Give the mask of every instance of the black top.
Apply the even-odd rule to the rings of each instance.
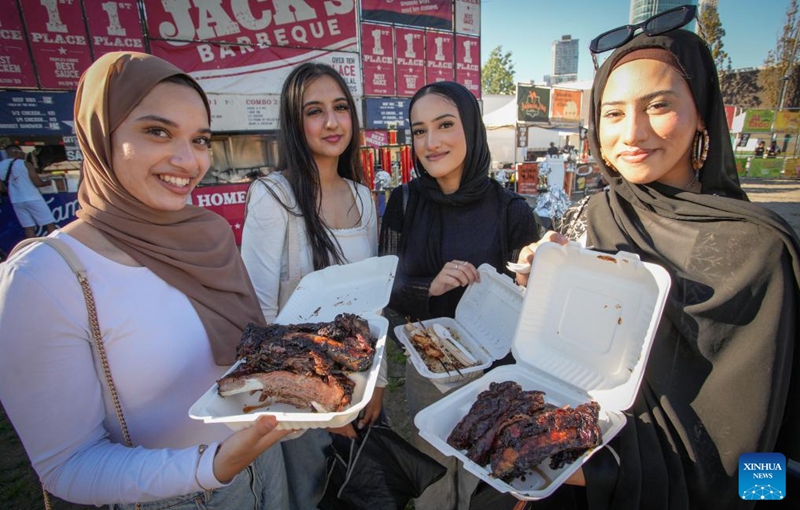
[[[516,261],[520,249],[538,239],[538,233],[531,209],[523,198],[487,178],[490,183],[482,199],[460,205],[452,205],[427,199],[420,193],[419,179],[410,182],[407,187],[399,187],[392,192],[383,216],[379,245],[380,255],[395,254],[400,258],[389,306],[404,315],[423,320],[438,317],[454,317],[457,304],[466,288],[456,288],[438,297],[428,297],[428,290],[431,283],[447,261],[455,259],[468,261],[477,267],[486,262],[511,276],[505,269],[506,262]],[[403,210],[403,192],[407,189],[409,193],[405,214]]]
[[[592,94],[590,141],[595,158],[609,183],[609,189],[590,198],[585,211],[587,244],[606,252],[629,251],[668,270],[673,281],[636,401],[628,413],[628,424],[610,444],[619,456],[619,465],[605,448],[584,465],[589,508],[606,509],[727,509],[752,507],[753,502],[741,500],[738,493],[738,460],[741,453],[777,451],[800,460],[800,350],[798,324],[800,313],[800,244],[794,231],[775,213],[750,203],[739,184],[717,76],[710,51],[696,35],[682,29],[655,36],[640,35],[613,53],[597,73]],[[614,64],[631,50],[660,47],[672,53],[682,68],[710,138],[708,158],[699,172],[702,193],[693,193],[659,184],[633,185],[601,160],[596,130],[603,90]]]

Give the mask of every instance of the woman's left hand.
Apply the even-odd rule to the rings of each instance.
[[[480,277],[478,271],[469,261],[454,260],[444,264],[444,266],[431,283],[429,290],[429,296],[439,296],[457,287],[464,287],[475,281],[480,281]]]
[[[362,415],[357,424],[359,430],[365,427],[369,427],[377,421],[380,415],[385,391],[385,387],[375,387],[372,397],[367,405],[362,412]]]

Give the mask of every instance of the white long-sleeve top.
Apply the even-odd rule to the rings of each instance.
[[[110,367],[135,449],[125,447],[116,415],[98,362],[94,361],[86,305],[76,277],[58,253],[47,245],[33,245],[0,266],[0,399],[40,477],[53,495],[77,503],[98,505],[149,501],[198,491],[204,488],[222,487],[213,474],[213,459],[216,445],[232,433],[224,424],[206,424],[188,417],[188,409],[228,369],[215,364],[204,327],[187,297],[144,267],[130,267],[106,259],[63,232],[53,234],[70,245],[87,269]],[[196,445],[210,444],[201,459]]]
[[[272,322],[277,317],[280,307],[279,298],[281,286],[287,279],[287,253],[286,249],[288,226],[290,214],[263,184],[257,182],[251,187],[247,207],[247,215],[242,234],[241,255],[259,300],[266,322]],[[364,185],[345,179],[351,188],[362,220],[359,226],[346,229],[329,229],[330,234],[338,241],[347,262],[357,262],[377,255],[377,210],[369,189]],[[301,277],[313,271],[312,249],[307,240],[304,222],[299,220],[297,234],[301,240],[299,253]],[[282,174],[274,173],[267,178],[278,183],[284,192],[291,194],[291,186]],[[377,387],[385,387],[388,382],[385,359],[378,376]],[[288,199],[288,205],[293,206],[296,200],[292,194]]]

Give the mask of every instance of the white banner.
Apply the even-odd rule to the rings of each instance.
[[[480,35],[480,0],[455,0],[455,32],[463,34]]]
[[[276,94],[246,95],[224,94],[208,94],[212,120],[211,128],[214,133],[237,131],[256,131],[279,130],[280,95]],[[354,97],[359,120],[362,125],[361,116],[362,105],[360,97]]]

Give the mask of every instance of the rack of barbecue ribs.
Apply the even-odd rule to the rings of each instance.
[[[273,323],[263,328],[252,323],[246,327],[237,350],[237,359],[243,360],[235,370],[218,381],[218,394],[223,397],[246,392],[261,392],[258,405],[244,407],[244,413],[275,403],[285,403],[300,408],[311,408],[319,412],[335,412],[343,410],[350,404],[355,384],[347,377],[346,372],[368,371],[372,364],[377,339],[371,334],[367,320],[353,314],[342,313],[331,322],[282,325]]]
[[[447,439],[447,443],[460,450],[465,450],[468,458],[481,466],[490,464],[492,476],[506,481],[525,475],[549,457],[551,469],[558,469],[576,460],[587,450],[603,443],[598,422],[599,404],[593,401],[579,405],[574,408],[567,406],[560,408],[545,402],[543,392],[534,390],[524,391],[518,383],[510,381],[489,384],[489,389],[480,393],[468,413],[454,428]]]

